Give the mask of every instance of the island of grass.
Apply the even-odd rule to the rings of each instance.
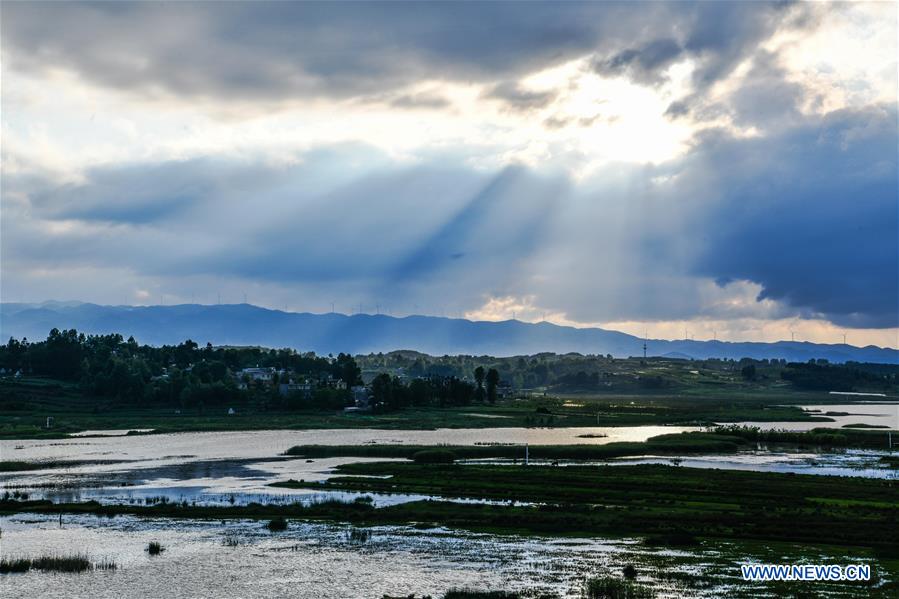
[[[538,460],[594,460],[636,455],[657,454],[723,453],[734,452],[747,445],[748,441],[740,436],[696,432],[667,434],[652,437],[644,442],[617,442],[605,444],[535,445],[527,447],[528,458]],[[294,446],[286,451],[286,455],[310,458],[340,457],[391,458],[415,459],[423,453],[441,451],[452,457],[450,461],[461,460],[501,458],[506,459],[525,459],[525,449],[523,445],[416,445],[394,444],[368,444],[364,445],[316,445]]]
[[[674,531],[694,536],[826,543],[834,541],[895,551],[899,502],[899,489],[890,481],[823,476],[698,469],[657,465],[617,466],[572,466],[566,467],[491,465],[444,465],[391,462],[346,464],[337,468],[338,475],[322,483],[283,482],[278,486],[347,492],[416,494],[447,498],[483,499],[510,503],[501,506],[458,504],[441,501],[421,502],[415,508],[441,516],[432,521],[443,524],[521,530],[543,534],[571,533],[671,535]],[[537,504],[532,506],[512,506],[517,502]]]
[[[876,431],[819,429],[801,432],[765,430],[756,427],[720,426],[705,432],[670,433],[652,437],[644,442],[615,442],[603,444],[529,445],[526,451],[523,445],[496,444],[492,445],[421,445],[399,444],[333,445],[302,445],[289,448],[285,455],[309,458],[344,457],[413,459],[426,452],[442,451],[447,458],[442,461],[489,459],[523,460],[526,454],[530,460],[599,460],[630,456],[728,453],[761,447],[838,449],[851,448],[886,449],[889,441],[885,435]]]

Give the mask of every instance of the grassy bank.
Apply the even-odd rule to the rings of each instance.
[[[738,437],[746,441],[767,446],[792,446],[802,448],[847,448],[870,449],[888,449],[889,439],[885,431],[879,429],[866,428],[858,430],[846,429],[818,428],[807,431],[798,432],[779,430],[764,430],[757,427],[752,427],[735,425],[717,426],[713,430],[715,434],[733,437]]]
[[[527,448],[530,459],[561,460],[593,460],[627,456],[653,454],[716,453],[733,452],[749,443],[742,437],[699,432],[667,434],[653,437],[644,442],[615,442],[601,445],[593,444],[559,445],[534,445]],[[421,445],[372,444],[368,445],[316,445],[294,446],[286,451],[287,455],[312,458],[337,457],[413,458],[422,452],[439,451],[450,452],[455,459],[486,459],[491,458],[524,459],[525,449],[520,445]]]
[[[886,439],[883,433],[865,430],[851,431],[835,429],[815,429],[803,432],[767,431],[752,427],[727,426],[714,428],[709,432],[674,433],[655,436],[644,442],[615,442],[604,444],[534,445],[528,446],[528,456],[535,460],[600,460],[628,456],[727,453],[755,447],[759,444],[767,447],[836,449],[855,448],[885,448]],[[436,445],[368,444],[364,445],[302,445],[289,448],[285,453],[294,456],[312,458],[341,457],[390,458],[416,459],[424,453],[438,452],[452,458],[444,461],[498,458],[503,459],[525,459],[525,448],[521,445]]]

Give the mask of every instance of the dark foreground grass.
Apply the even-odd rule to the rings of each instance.
[[[586,582],[584,588],[584,596],[587,599],[651,599],[654,595],[651,589],[642,585],[626,580],[606,576],[590,578]]]
[[[100,569],[105,570],[116,569],[116,564],[110,561],[92,562],[84,555],[77,554],[68,556],[48,555],[32,558],[16,558],[0,560],[0,573],[20,573],[35,570],[63,572],[72,573]]]
[[[162,546],[160,542],[156,541],[149,542],[147,550],[149,555],[153,556],[156,555],[160,555],[164,551],[164,547]]]
[[[180,504],[134,505],[102,505],[96,502],[54,504],[48,501],[0,501],[0,513],[26,512],[45,513],[73,512],[113,516],[119,514],[172,518],[337,521],[362,526],[398,524],[425,527],[440,526],[481,531],[556,536],[643,536],[656,545],[686,545],[699,538],[869,547],[879,555],[896,557],[899,526],[899,490],[893,481],[701,469],[657,465],[548,467],[443,465],[390,462],[340,466],[339,475],[324,484],[292,482],[283,485],[325,490],[400,493],[493,500],[497,503],[462,503],[442,500],[418,501],[377,508],[363,501],[233,506],[196,506]]]
[[[287,530],[288,526],[288,523],[286,519],[282,517],[276,517],[269,521],[267,525],[268,530],[272,532],[279,532]]]
[[[463,589],[451,589],[443,595],[443,599],[520,599],[521,595],[517,593],[500,590],[482,590],[462,588]]]

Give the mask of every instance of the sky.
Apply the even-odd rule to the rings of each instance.
[[[5,301],[81,300],[105,304],[248,303],[293,311],[440,315],[483,320],[507,319],[610,328],[655,338],[775,341],[782,339],[899,347],[899,185],[897,181],[897,3],[686,2],[672,3],[289,3],[285,2],[55,3],[0,3],[2,97],[0,165],[0,300]]]

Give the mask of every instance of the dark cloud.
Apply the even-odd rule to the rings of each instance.
[[[462,166],[450,157],[435,158],[432,164],[409,168],[385,164],[361,149],[342,148],[339,156],[329,147],[299,156],[295,164],[270,165],[263,161],[199,160],[104,167],[87,172],[86,181],[75,186],[44,181],[43,190],[29,180],[29,205],[17,211],[4,211],[2,242],[5,273],[20,268],[120,268],[140,275],[173,279],[202,276],[294,287],[312,286],[375,295],[382,301],[408,296],[410,288],[427,287],[416,295],[420,301],[458,302],[471,308],[488,288],[501,288],[520,274],[516,265],[538,248],[541,229],[562,189],[558,180],[544,180],[521,168],[510,168],[492,176]],[[51,235],[40,234],[49,222],[77,222]],[[361,155],[372,165],[357,172],[347,166]],[[23,181],[11,180],[5,193]]]
[[[503,82],[491,88],[485,95],[488,98],[500,100],[510,108],[523,111],[542,108],[546,106],[556,98],[557,92],[553,90],[538,91],[525,89],[515,82]]]
[[[873,107],[863,110],[847,110],[808,120],[799,126],[764,138],[736,140],[726,136],[707,136],[684,173],[679,193],[704,197],[703,212],[697,214],[693,229],[703,234],[692,269],[696,274],[725,280],[744,279],[762,284],[760,299],[772,298],[809,314],[821,314],[839,325],[858,327],[899,327],[899,220],[896,141],[897,119],[895,107]]]
[[[667,81],[666,71],[672,64],[688,58],[695,62],[693,77],[695,93],[702,93],[712,84],[730,74],[740,63],[778,30],[794,28],[810,29],[817,25],[819,9],[805,4],[786,2],[765,3],[757,2],[698,2],[694,3],[677,3],[682,10],[666,26],[642,29],[624,48],[611,53],[599,53],[593,60],[594,70],[605,75],[623,75],[639,83],[656,85]],[[680,102],[672,105],[668,112],[674,117],[684,113],[685,105]]]
[[[695,92],[670,104],[665,115],[673,119],[688,116],[698,122],[711,121],[727,116],[733,124],[741,127],[782,128],[802,120],[801,107],[807,98],[807,90],[800,84],[791,80],[787,71],[781,64],[778,55],[760,49],[747,59],[750,67],[728,94],[716,100],[709,100],[707,94]]]
[[[637,82],[649,84],[657,84],[665,81],[663,71],[680,58],[684,50],[678,42],[670,38],[665,38],[652,41],[639,48],[633,48],[622,51],[610,57],[601,59],[595,59],[593,63],[594,70],[603,75],[619,76],[624,75]]]
[[[703,86],[727,74],[739,60],[780,27],[804,23],[788,16],[810,9],[779,2],[621,3],[606,2],[388,3],[371,2],[347,3],[294,2],[60,3],[4,3],[2,26],[3,67],[36,72],[48,69],[66,69],[103,86],[151,95],[162,93],[185,99],[210,98],[232,101],[284,101],[299,97],[362,97],[396,90],[425,79],[489,82],[516,80],[536,70],[595,53],[598,63],[650,82],[682,53],[699,61],[696,79]]]
[[[193,159],[157,164],[119,164],[92,169],[84,182],[65,184],[55,188],[38,191],[32,195],[32,206],[41,217],[64,220],[69,219],[138,225],[145,225],[182,217],[199,203],[239,190],[250,195],[259,182],[274,175],[271,170],[232,161],[205,159]]]
[[[422,92],[417,94],[406,94],[395,97],[390,101],[390,105],[397,108],[424,109],[440,109],[448,107],[452,104],[446,97],[439,94]]]

